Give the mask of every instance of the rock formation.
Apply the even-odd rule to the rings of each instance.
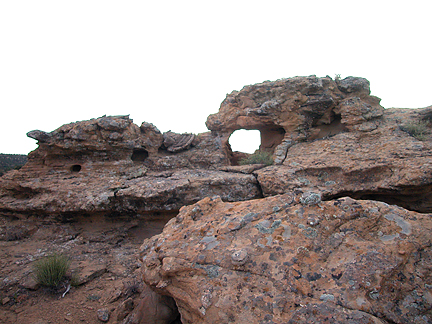
[[[351,323],[431,323],[432,298],[430,241],[432,201],[432,138],[431,134],[432,106],[421,109],[383,109],[379,98],[371,96],[367,79],[350,77],[343,80],[311,76],[286,79],[247,86],[228,95],[217,113],[209,116],[206,125],[210,131],[202,134],[162,133],[153,125],[145,121],[139,128],[128,116],[109,116],[65,125],[52,132],[32,131],[27,134],[38,141],[39,148],[29,154],[27,164],[18,171],[11,171],[0,178],[0,214],[23,218],[36,215],[43,218],[56,217],[65,220],[96,215],[110,218],[129,217],[151,219],[152,213],[179,214],[169,222],[162,233],[146,240],[142,246],[140,257],[143,279],[156,295],[147,290],[138,306],[124,319],[125,323],[147,323],[142,315],[151,303],[165,310],[167,305],[177,305],[183,323],[304,323],[308,322]],[[238,158],[246,153],[232,152],[229,142],[230,135],[237,129],[258,129],[261,134],[261,150],[273,155],[274,165],[237,165]],[[158,321],[166,315],[155,313],[152,318]],[[164,322],[170,323],[170,314]]]

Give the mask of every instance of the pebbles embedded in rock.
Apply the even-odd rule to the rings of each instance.
[[[241,249],[241,250],[236,251],[231,254],[231,259],[233,264],[236,265],[241,265],[245,264],[248,258],[248,253],[245,249]]]

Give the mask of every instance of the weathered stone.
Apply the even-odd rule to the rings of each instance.
[[[1,301],[2,305],[5,305],[10,302],[10,298],[8,297],[3,297]]]
[[[264,196],[269,196],[297,190],[321,192],[324,201],[346,195],[359,199],[374,199],[401,206],[408,209],[423,212],[432,212],[432,199],[431,190],[432,175],[431,170],[432,144],[430,135],[421,141],[399,129],[398,124],[404,120],[415,120],[418,112],[414,110],[410,111],[393,109],[386,110],[379,127],[366,135],[361,132],[348,132],[316,141],[298,143],[290,147],[286,158],[281,166],[271,166],[254,172],[263,191]]]
[[[98,310],[97,311],[97,316],[99,320],[103,322],[107,322],[109,321],[110,313],[108,309],[100,309]]]
[[[159,293],[172,297],[178,306],[183,323],[208,323],[239,322],[307,323],[313,322],[351,323],[346,316],[356,323],[415,323],[423,317],[431,318],[432,300],[431,271],[430,232],[432,228],[432,218],[428,215],[417,213],[376,201],[360,201],[349,198],[342,198],[311,205],[299,204],[301,194],[295,199],[284,195],[246,202],[225,203],[218,199],[206,199],[194,205],[183,207],[178,215],[166,225],[162,234],[146,240],[142,246],[140,255],[144,265],[142,269],[144,281]],[[259,216],[234,228],[230,226],[252,211]]]
[[[163,136],[157,127],[150,123],[144,122],[143,122],[140,127],[142,135],[143,135],[144,139],[145,148],[150,152],[156,154],[158,150],[162,145],[163,141]]]
[[[368,80],[363,78],[348,77],[346,78],[341,80],[337,80],[336,82],[339,90],[340,90],[345,93],[351,93],[355,92],[360,93],[364,93],[365,95],[369,95],[370,91],[370,84]]]
[[[43,131],[38,130],[34,130],[27,133],[28,138],[29,137],[37,140],[42,143],[44,142],[48,142],[50,139],[51,138],[49,134]]]
[[[219,112],[208,117],[206,126],[221,137],[223,145],[227,146],[230,135],[237,129],[260,129],[262,139],[260,149],[272,153],[277,165],[283,161],[288,147],[299,142],[321,138],[348,130],[364,130],[371,129],[372,125],[364,126],[363,123],[370,123],[383,114],[383,108],[379,105],[380,99],[369,95],[369,83],[366,79],[351,77],[336,82],[329,77],[321,78],[314,76],[285,79],[247,86],[240,91],[234,91],[222,102]],[[358,116],[351,119],[351,115]]]
[[[178,134],[170,131],[163,134],[163,143],[167,150],[167,151],[172,152],[178,152],[180,151],[189,149],[192,144],[193,140],[195,139],[195,135],[193,134]]]
[[[95,262],[85,261],[81,261],[75,264],[73,264],[73,268],[78,272],[78,276],[76,284],[81,285],[87,283],[92,280],[99,277],[104,274],[107,270],[107,269],[105,264],[99,264]]]

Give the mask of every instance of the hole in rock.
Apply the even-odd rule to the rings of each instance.
[[[145,160],[148,156],[148,152],[144,149],[134,149],[132,154],[131,159],[133,161],[141,162]]]
[[[232,151],[241,152],[251,154],[260,148],[261,140],[261,134],[259,130],[249,130],[241,129],[233,132],[229,138],[229,143],[231,147]]]
[[[239,165],[239,161],[245,158],[250,154],[252,154],[259,149],[261,141],[261,135],[259,130],[249,130],[241,129],[233,132],[230,136],[228,142],[228,150],[230,154],[231,165]]]
[[[231,153],[231,165],[238,165],[238,161],[248,156],[248,154],[253,154],[257,150],[266,152],[273,154],[276,148],[282,141],[285,135],[285,130],[280,127],[269,127],[252,130],[248,130],[242,129],[234,131],[229,138],[228,143],[228,149]]]
[[[82,168],[81,165],[75,164],[77,165],[72,165],[70,169],[72,173],[73,172],[80,172]]]

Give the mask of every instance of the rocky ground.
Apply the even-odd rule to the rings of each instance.
[[[98,316],[98,310],[105,310],[109,315],[108,323],[114,323],[126,316],[131,309],[142,288],[142,283],[139,272],[140,265],[136,255],[139,247],[144,239],[159,233],[166,222],[173,215],[148,215],[144,218],[118,220],[106,219],[103,215],[73,220],[72,222],[64,223],[54,220],[49,221],[37,218],[23,219],[0,217],[0,323],[32,323],[36,324],[59,323],[102,323]],[[37,285],[33,277],[34,261],[52,253],[62,253],[71,259],[70,274],[78,278],[78,285],[74,286],[62,297],[67,287],[67,281],[56,292]]]

